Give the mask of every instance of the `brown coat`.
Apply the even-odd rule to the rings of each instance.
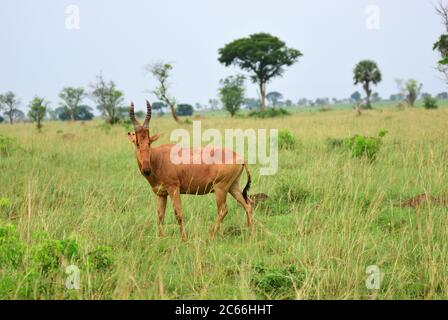
[[[204,195],[210,193],[215,193],[218,211],[218,217],[211,236],[214,237],[228,211],[226,202],[227,194],[230,193],[241,205],[245,209],[247,218],[247,226],[251,226],[253,221],[252,202],[248,196],[251,180],[249,171],[246,164],[241,157],[232,151],[221,149],[182,149],[193,158],[193,153],[216,155],[221,153],[223,161],[226,153],[230,152],[231,160],[220,163],[214,163],[202,160],[198,164],[190,163],[175,163],[171,158],[172,149],[177,146],[168,144],[152,148],[151,144],[158,139],[160,135],[150,136],[148,127],[151,116],[151,106],[147,101],[147,116],[143,125],[139,124],[135,118],[132,103],[130,110],[130,117],[133,123],[135,132],[128,132],[129,140],[135,145],[137,162],[140,170],[150,184],[154,193],[158,196],[158,207],[157,212],[158,216],[159,234],[163,234],[162,226],[166,208],[167,196],[171,198],[177,220],[181,229],[182,238],[185,242],[187,237],[183,220],[180,198],[180,194]],[[243,192],[239,185],[239,181],[244,168],[249,178]]]

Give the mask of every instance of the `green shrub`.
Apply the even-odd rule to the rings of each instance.
[[[5,300],[6,300],[15,293],[17,285],[17,279],[10,273],[5,272],[5,273],[0,272],[0,299]]]
[[[346,140],[348,146],[351,150],[354,157],[359,157],[366,156],[370,159],[375,159],[380,146],[381,141],[376,138],[363,136],[356,134],[353,138]]]
[[[45,273],[58,269],[60,265],[61,260],[63,253],[63,248],[61,242],[57,240],[50,239],[46,239],[41,242],[33,251],[33,261],[39,270],[41,270]]]
[[[345,145],[350,149],[353,156],[356,157],[366,157],[371,160],[374,160],[382,144],[382,138],[387,134],[387,130],[380,130],[377,137],[372,137],[364,136],[357,134],[353,137],[345,140]]]
[[[287,129],[283,129],[279,131],[278,140],[278,145],[280,149],[292,149],[294,148],[296,144],[296,140],[293,134]]]
[[[106,246],[100,246],[86,256],[81,256],[81,245],[75,239],[64,239],[60,240],[51,238],[47,232],[36,232],[32,234],[32,240],[28,243],[22,242],[15,226],[11,224],[0,224],[0,299],[48,299],[58,296],[70,297],[71,293],[63,286],[66,278],[65,267],[69,264],[76,264],[81,271],[90,269],[89,286],[97,292],[109,292],[114,285],[115,278],[111,275],[114,256],[111,248]]]
[[[12,153],[18,149],[19,149],[18,145],[15,139],[11,138],[6,136],[0,135],[0,156],[6,157],[11,156]]]
[[[291,113],[284,109],[280,108],[281,109],[268,108],[262,111],[251,111],[248,115],[250,116],[248,117],[263,118],[272,118],[277,117],[290,115]]]
[[[1,197],[0,200],[0,209],[4,209],[9,207],[10,205],[10,200],[6,197]]]
[[[24,253],[24,246],[19,237],[17,229],[14,225],[10,224],[6,224],[4,225],[0,225],[0,267],[9,266],[15,267],[19,266],[22,262],[23,257]]]
[[[425,96],[423,100],[423,105],[425,109],[437,109],[438,107],[437,101],[436,99],[429,95],[427,96]]]
[[[387,135],[388,131],[384,129],[381,129],[378,133],[378,137],[381,138],[385,137]]]
[[[113,253],[112,249],[108,246],[99,246],[93,251],[89,253],[88,257],[89,261],[89,265],[93,267],[98,270],[110,268],[113,264],[115,259]]]
[[[33,254],[33,260],[37,268],[45,273],[59,269],[61,266],[62,257],[70,261],[74,260],[79,258],[79,253],[80,251],[79,244],[73,239],[56,240],[49,238],[47,234],[43,233],[37,236],[38,240],[40,237],[39,243],[34,247]]]
[[[71,261],[71,260],[75,259],[79,259],[80,253],[80,246],[76,240],[72,239],[63,239],[65,240],[60,240],[62,250],[62,254],[68,259]]]

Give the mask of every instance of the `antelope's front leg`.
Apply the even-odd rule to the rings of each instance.
[[[160,196],[159,194],[158,199],[157,215],[158,229],[158,233],[159,237],[163,237],[164,235],[163,228],[162,228],[166,210],[167,198],[167,196],[166,195]]]
[[[173,203],[174,212],[175,212],[176,219],[180,227],[183,241],[187,241],[187,236],[184,223],[183,220],[180,195],[180,191],[179,189],[175,189],[173,190],[169,190],[169,196]]]

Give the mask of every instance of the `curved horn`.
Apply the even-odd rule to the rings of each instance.
[[[146,100],[147,110],[147,114],[143,124],[143,127],[146,129],[148,129],[150,120],[151,119],[152,109],[151,105],[148,100]]]
[[[135,119],[134,108],[134,104],[132,101],[131,104],[129,108],[129,114],[130,118],[135,130],[138,130],[140,128],[140,124],[136,118]]]

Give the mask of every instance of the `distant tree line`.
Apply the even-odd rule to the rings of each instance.
[[[218,50],[218,61],[226,66],[236,66],[249,73],[249,79],[258,86],[258,98],[245,97],[245,75],[234,75],[221,80],[218,92],[220,100],[213,98],[208,101],[210,110],[219,110],[219,104],[233,116],[242,108],[263,110],[267,107],[276,108],[296,106],[320,106],[350,103],[368,109],[372,108],[372,104],[383,100],[373,88],[382,81],[382,74],[376,62],[368,59],[362,60],[353,68],[353,84],[361,86],[364,96],[357,90],[345,99],[322,97],[311,100],[303,98],[295,103],[277,91],[266,92],[266,84],[274,78],[282,76],[286,68],[296,63],[303,55],[299,50],[289,47],[280,39],[267,33],[255,33],[247,37],[234,40]],[[87,97],[95,104],[96,108],[107,123],[116,124],[127,118],[127,107],[124,102],[124,94],[113,81],[106,81],[101,74],[89,86],[88,91],[81,87],[64,87],[59,94],[59,106],[55,109],[50,109],[50,103],[42,97],[35,96],[28,105],[27,118],[35,122],[38,129],[42,128],[42,121],[47,117],[53,120],[72,121],[87,121],[94,118],[93,109],[84,102]],[[191,116],[195,109],[191,104],[178,104],[171,92],[169,84],[173,65],[166,62],[158,62],[146,66],[146,70],[156,79],[157,85],[152,92],[159,101],[154,102],[153,109],[158,115],[163,115],[166,109],[170,110],[173,119],[179,122],[179,116]],[[397,80],[398,93],[389,96],[389,101],[404,102],[410,107],[414,107],[417,99],[421,98],[427,101],[434,99],[430,94],[422,92],[423,85],[414,79],[402,80]],[[441,3],[436,9],[444,23],[445,31],[434,44],[433,49],[439,52],[438,68],[446,77],[448,84],[448,7]],[[0,121],[12,123],[25,119],[25,113],[19,109],[21,102],[12,91],[0,95]],[[436,99],[448,99],[448,93],[444,92],[437,94]],[[206,106],[196,102],[196,110],[205,110]],[[137,116],[145,115],[137,112]]]

